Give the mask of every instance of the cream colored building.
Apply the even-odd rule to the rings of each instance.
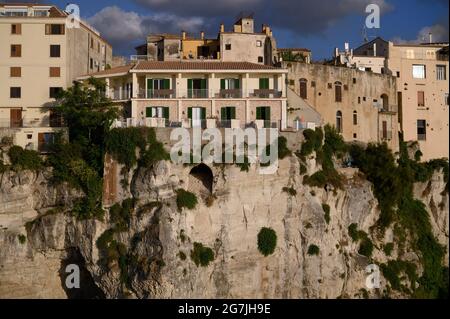
[[[282,62],[283,67],[288,68],[288,86],[298,95],[288,99],[288,111],[299,96],[321,116],[323,124],[330,124],[336,127],[346,141],[357,141],[367,143],[386,142],[393,151],[398,151],[399,147],[398,133],[399,129],[398,121],[397,86],[396,79],[390,76],[361,71],[354,69],[317,64],[310,64],[298,62]],[[299,118],[301,126],[314,119],[315,115],[310,115],[307,119],[305,115],[288,112],[288,123],[295,127],[295,123]]]
[[[423,160],[449,157],[449,100],[448,96],[449,90],[449,62],[448,43],[396,44],[378,38],[354,50],[356,54],[376,56],[385,59],[386,71],[397,78],[397,96],[399,103],[399,117],[404,141],[418,141],[423,155]]]
[[[1,4],[0,9],[0,82],[0,136],[9,135],[13,136],[15,144],[32,149],[44,151],[48,142],[52,141],[53,133],[61,129],[62,125],[61,119],[53,110],[55,94],[60,90],[69,87],[78,76],[89,73],[98,72],[109,67],[112,60],[112,47],[101,37],[99,33],[80,20],[79,27],[71,28],[66,26],[67,13],[51,5],[23,4]]]
[[[171,127],[197,127],[209,128],[220,127],[243,128],[251,126],[261,128],[286,128],[286,78],[287,70],[249,62],[191,61],[139,61],[135,64],[92,74],[97,78],[105,79],[108,88],[107,94],[116,103],[122,104],[125,109],[129,106],[128,117],[115,125],[128,126]],[[79,80],[87,80],[89,76],[79,77]]]

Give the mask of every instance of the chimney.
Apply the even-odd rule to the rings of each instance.
[[[429,42],[430,44],[433,43],[433,35],[430,31],[429,36]]]
[[[373,45],[373,54],[375,58],[377,55],[377,45],[375,42]]]
[[[339,55],[339,49],[337,48],[335,48],[335,57],[338,57]]]
[[[182,40],[186,40],[186,31],[182,31]]]
[[[201,40],[204,40],[205,36],[205,32],[203,31],[200,32]]]
[[[263,24],[262,27],[262,33],[264,33],[268,36],[270,36],[271,30],[271,28],[267,25]]]
[[[223,23],[221,23],[220,26],[220,33],[224,33],[225,31],[225,27]]]
[[[347,54],[349,50],[349,43],[346,42],[344,45],[345,51]]]

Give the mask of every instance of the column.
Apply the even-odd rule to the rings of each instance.
[[[285,130],[287,126],[287,101],[285,100],[282,101],[281,110],[281,130]]]
[[[243,98],[248,98],[249,96],[249,89],[248,84],[249,86],[249,73],[247,73],[243,76],[242,81]]]
[[[211,73],[209,80],[208,87],[211,90],[209,90],[211,102],[211,117],[215,117],[217,115],[216,112],[216,104],[215,95],[217,91],[216,83],[215,79],[216,79],[215,73]]]
[[[132,83],[133,87],[132,98],[137,98],[139,93],[139,87],[138,78],[136,73],[132,73]]]
[[[107,98],[111,98],[110,85],[110,78],[106,78],[105,82],[106,84],[106,96]]]

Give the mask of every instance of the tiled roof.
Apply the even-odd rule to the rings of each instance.
[[[84,75],[79,78],[84,78],[94,76],[103,76],[108,75],[119,74],[128,73],[133,66],[132,64],[128,64],[130,65],[116,67],[98,72]]]
[[[311,52],[311,50],[304,48],[278,48],[277,50],[281,52],[299,51],[306,52]]]
[[[137,65],[132,70],[276,70],[277,68],[270,66],[247,62],[218,62],[212,61],[208,62],[198,61],[193,62],[169,61],[139,61]]]

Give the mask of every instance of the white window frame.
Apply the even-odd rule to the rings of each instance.
[[[413,78],[416,79],[426,79],[426,66],[422,64],[415,64],[412,66],[412,70]]]

